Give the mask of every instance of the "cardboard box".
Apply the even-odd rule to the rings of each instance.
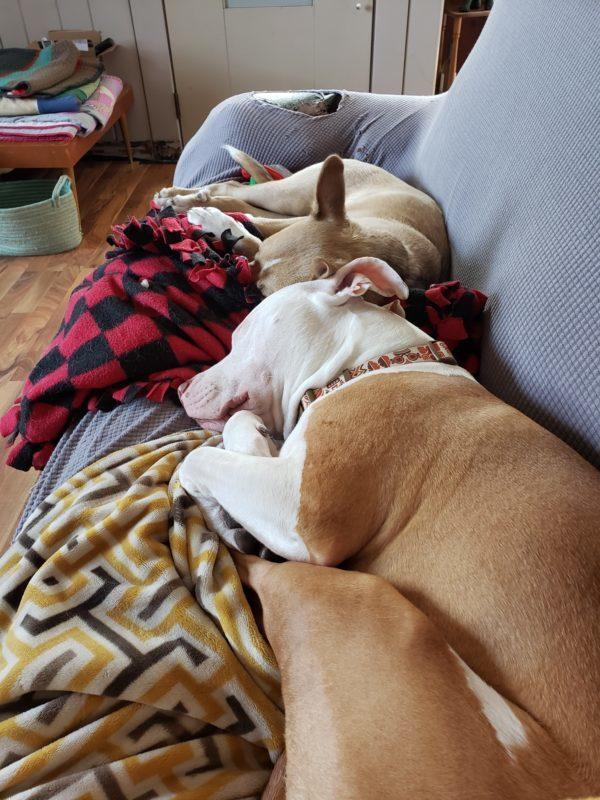
[[[103,39],[100,31],[88,30],[49,30],[48,37],[51,41],[70,40],[74,41],[76,45],[82,54],[82,60],[92,61],[96,59],[94,47]]]

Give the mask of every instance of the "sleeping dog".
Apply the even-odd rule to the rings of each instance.
[[[275,554],[306,565],[276,565],[256,559],[249,579],[262,600],[266,628],[282,669],[286,719],[288,797],[444,797],[450,800],[554,800],[600,792],[600,638],[597,631],[600,596],[600,479],[595,469],[556,437],[485,390],[452,360],[445,348],[391,310],[364,301],[369,288],[385,296],[407,297],[407,286],[387,264],[364,257],[343,267],[332,277],[290,286],[266,298],[235,330],[230,354],[181,389],[185,411],[207,428],[223,431],[224,449],[199,447],[184,460],[180,482],[208,514],[218,505]],[[275,458],[264,427],[286,438]],[[231,545],[236,543],[219,517],[212,524]],[[310,565],[345,565],[350,572],[315,570]],[[267,568],[269,582],[251,578]],[[370,744],[360,747],[364,730],[370,731]]]
[[[218,236],[227,229],[242,237],[234,248],[253,262],[254,275],[262,292],[268,294],[293,283],[327,276],[352,259],[369,253],[388,262],[411,287],[425,287],[446,277],[449,257],[448,242],[442,211],[432,198],[377,166],[332,155],[321,164],[315,164],[281,180],[274,180],[260,164],[235,148],[228,147],[230,154],[259,182],[253,186],[233,181],[212,184],[198,189],[166,188],[155,195],[155,201],[161,209],[171,204],[177,213],[188,212],[188,218]],[[241,211],[249,214],[264,240],[251,235],[243,226],[224,213],[230,211]]]

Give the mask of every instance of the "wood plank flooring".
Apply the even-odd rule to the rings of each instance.
[[[88,160],[82,160],[75,169],[84,238],[77,250],[51,256],[21,257],[0,257],[0,415],[11,406],[29,372],[58,328],[70,292],[90,270],[102,262],[107,245],[106,238],[112,224],[126,219],[128,215],[140,216],[146,211],[151,197],[160,187],[172,185],[174,164],[149,164]],[[37,474],[33,469],[25,473],[6,467],[4,449],[0,447],[0,554],[8,544],[24,503]],[[35,173],[30,169],[22,177],[48,177],[61,174],[51,170]]]

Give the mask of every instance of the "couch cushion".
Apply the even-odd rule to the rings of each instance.
[[[476,46],[448,95],[439,103],[414,165],[416,182],[436,197],[444,208],[451,241],[454,276],[490,295],[481,379],[486,386],[563,437],[596,465],[600,464],[600,354],[598,322],[600,302],[599,258],[600,238],[600,15],[591,13],[588,0],[557,4],[534,0],[524,3],[499,0]]]

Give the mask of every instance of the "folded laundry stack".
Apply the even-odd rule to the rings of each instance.
[[[53,142],[68,141],[77,135],[85,136],[107,123],[123,84],[118,77],[103,74],[104,67],[99,60],[83,60],[80,52],[71,40],[63,40],[51,44],[41,50],[16,48],[0,49],[0,142],[34,141]]]

